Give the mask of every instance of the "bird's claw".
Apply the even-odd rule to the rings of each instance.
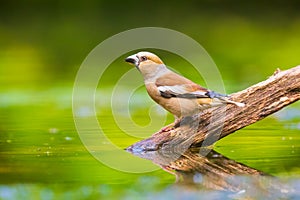
[[[162,128],[159,132],[167,132],[172,130],[175,129],[175,123],[173,123],[169,125]]]
[[[173,121],[173,123],[162,128],[159,132],[167,132],[175,129],[179,127],[180,127],[181,123],[181,119],[179,118],[180,119],[176,119],[174,123]]]

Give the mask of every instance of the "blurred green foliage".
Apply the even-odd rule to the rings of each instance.
[[[89,52],[102,41],[115,34],[133,28],[150,26],[170,28],[188,35],[199,42],[206,49],[218,66],[228,92],[238,91],[270,76],[276,68],[286,69],[300,64],[300,1],[257,1],[220,0],[160,1],[146,1],[88,0],[84,1],[32,0],[20,0],[18,1],[1,1],[0,6],[0,133],[1,184],[12,183],[69,183],[80,182],[78,187],[83,189],[75,189],[70,192],[59,185],[54,190],[66,190],[67,197],[80,196],[82,191],[93,190],[117,195],[130,191],[130,196],[138,196],[140,191],[158,190],[149,188],[145,183],[155,182],[144,175],[123,173],[105,166],[97,161],[86,151],[81,143],[74,126],[71,107],[72,86],[78,69]],[[282,174],[286,171],[299,176],[299,120],[293,121],[293,128],[287,127],[288,117],[281,119],[270,119],[240,131],[237,136],[233,135],[217,143],[216,149],[234,159],[273,174]],[[106,102],[108,108],[101,107],[99,119],[104,123],[111,140],[123,148],[140,139],[126,135],[116,126],[110,110],[110,102]],[[190,63],[169,52],[153,50],[158,53],[167,64],[197,82],[202,84],[202,78],[191,68],[186,67]],[[100,82],[101,86],[112,86],[124,73],[133,68],[124,62],[123,54],[105,72]],[[150,120],[147,112],[149,100],[144,95],[141,101],[143,106],[147,104],[147,108],[136,107],[132,117],[139,125],[146,125]],[[48,198],[54,195],[48,189],[38,185],[27,191],[23,186],[13,185],[12,188],[0,186],[0,193],[16,189],[17,194],[26,194],[30,191],[40,190]],[[166,188],[169,183],[174,182],[174,177],[161,170],[147,174],[152,179],[158,178],[159,188]],[[84,185],[96,182],[95,189]],[[298,117],[299,106],[294,111]],[[141,88],[142,93],[146,94],[145,90]]]
[[[118,1],[114,0],[108,1],[103,0],[71,1],[29,0],[1,2],[0,11],[0,80],[1,88],[32,87],[37,87],[72,83],[80,64],[91,50],[102,41],[111,36],[125,30],[138,27],[153,26],[170,28],[187,34],[202,44],[217,64],[227,85],[237,84],[241,87],[248,86],[269,76],[278,67],[285,69],[299,64],[300,46],[300,15],[299,11],[300,5],[299,1],[262,1],[208,0],[200,1],[192,0],[187,2],[181,1]],[[121,61],[114,65],[115,69],[129,67]],[[172,66],[172,62],[166,63]],[[105,84],[110,84],[108,80]]]

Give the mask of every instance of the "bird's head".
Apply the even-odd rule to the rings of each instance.
[[[150,76],[155,74],[161,68],[165,68],[165,66],[161,59],[156,55],[152,53],[148,52],[139,52],[139,53],[132,55],[126,58],[125,61],[136,66],[137,69],[145,76],[149,75]]]

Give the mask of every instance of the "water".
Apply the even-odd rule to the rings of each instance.
[[[149,166],[154,168],[153,172],[141,173],[127,173],[113,169],[101,163],[88,152],[82,143],[76,131],[72,115],[71,102],[72,88],[52,88],[37,90],[3,91],[0,100],[1,111],[0,132],[0,157],[1,161],[0,170],[0,199],[84,199],[117,198],[125,199],[140,198],[150,199],[183,198],[198,199],[200,196],[204,198],[237,198],[246,197],[256,194],[255,198],[264,197],[278,197],[294,199],[299,198],[300,181],[300,167],[299,102],[262,121],[241,130],[221,140],[215,144],[214,149],[230,160],[236,161],[263,172],[278,177],[276,180],[263,177],[258,179],[251,176],[238,175],[233,177],[231,181],[235,184],[240,184],[246,186],[236,191],[229,191],[209,189],[203,185],[204,175],[195,171],[191,180],[183,177],[188,177],[189,173],[183,171],[179,177],[173,170],[164,168],[164,170],[149,162]],[[160,123],[154,124],[152,128],[144,128],[153,116],[161,120],[166,114],[156,106],[151,109],[150,116],[144,108],[152,105],[147,96],[138,94],[132,99],[143,103],[131,104],[132,118],[140,129],[136,131],[135,126],[127,121],[123,112],[115,112],[124,122],[120,128],[115,122],[105,98],[105,91],[101,91],[100,97],[103,101],[97,106],[97,115],[109,140],[122,149],[142,139],[138,137],[139,131],[144,138],[158,130]],[[115,155],[109,149],[101,149],[103,145],[99,142],[99,148],[103,154]],[[173,119],[168,115],[166,120],[161,123],[168,124]],[[147,129],[149,132],[140,132]],[[267,192],[262,194],[262,190]],[[127,134],[131,131],[132,135]],[[129,156],[135,156],[128,153]]]

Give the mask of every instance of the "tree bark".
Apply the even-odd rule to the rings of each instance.
[[[168,131],[160,131],[151,136],[151,137],[136,143],[127,148],[127,150],[132,152],[153,151],[163,148],[179,148],[182,150],[176,151],[182,153],[191,147],[207,146],[212,144],[218,140],[240,129],[256,122],[292,103],[300,99],[300,66],[298,66],[281,72],[278,68],[273,75],[267,79],[242,91],[229,95],[235,101],[245,103],[245,107],[238,107],[234,105],[225,105],[227,106],[208,109],[203,112],[191,117],[185,118],[181,120],[180,126]]]

